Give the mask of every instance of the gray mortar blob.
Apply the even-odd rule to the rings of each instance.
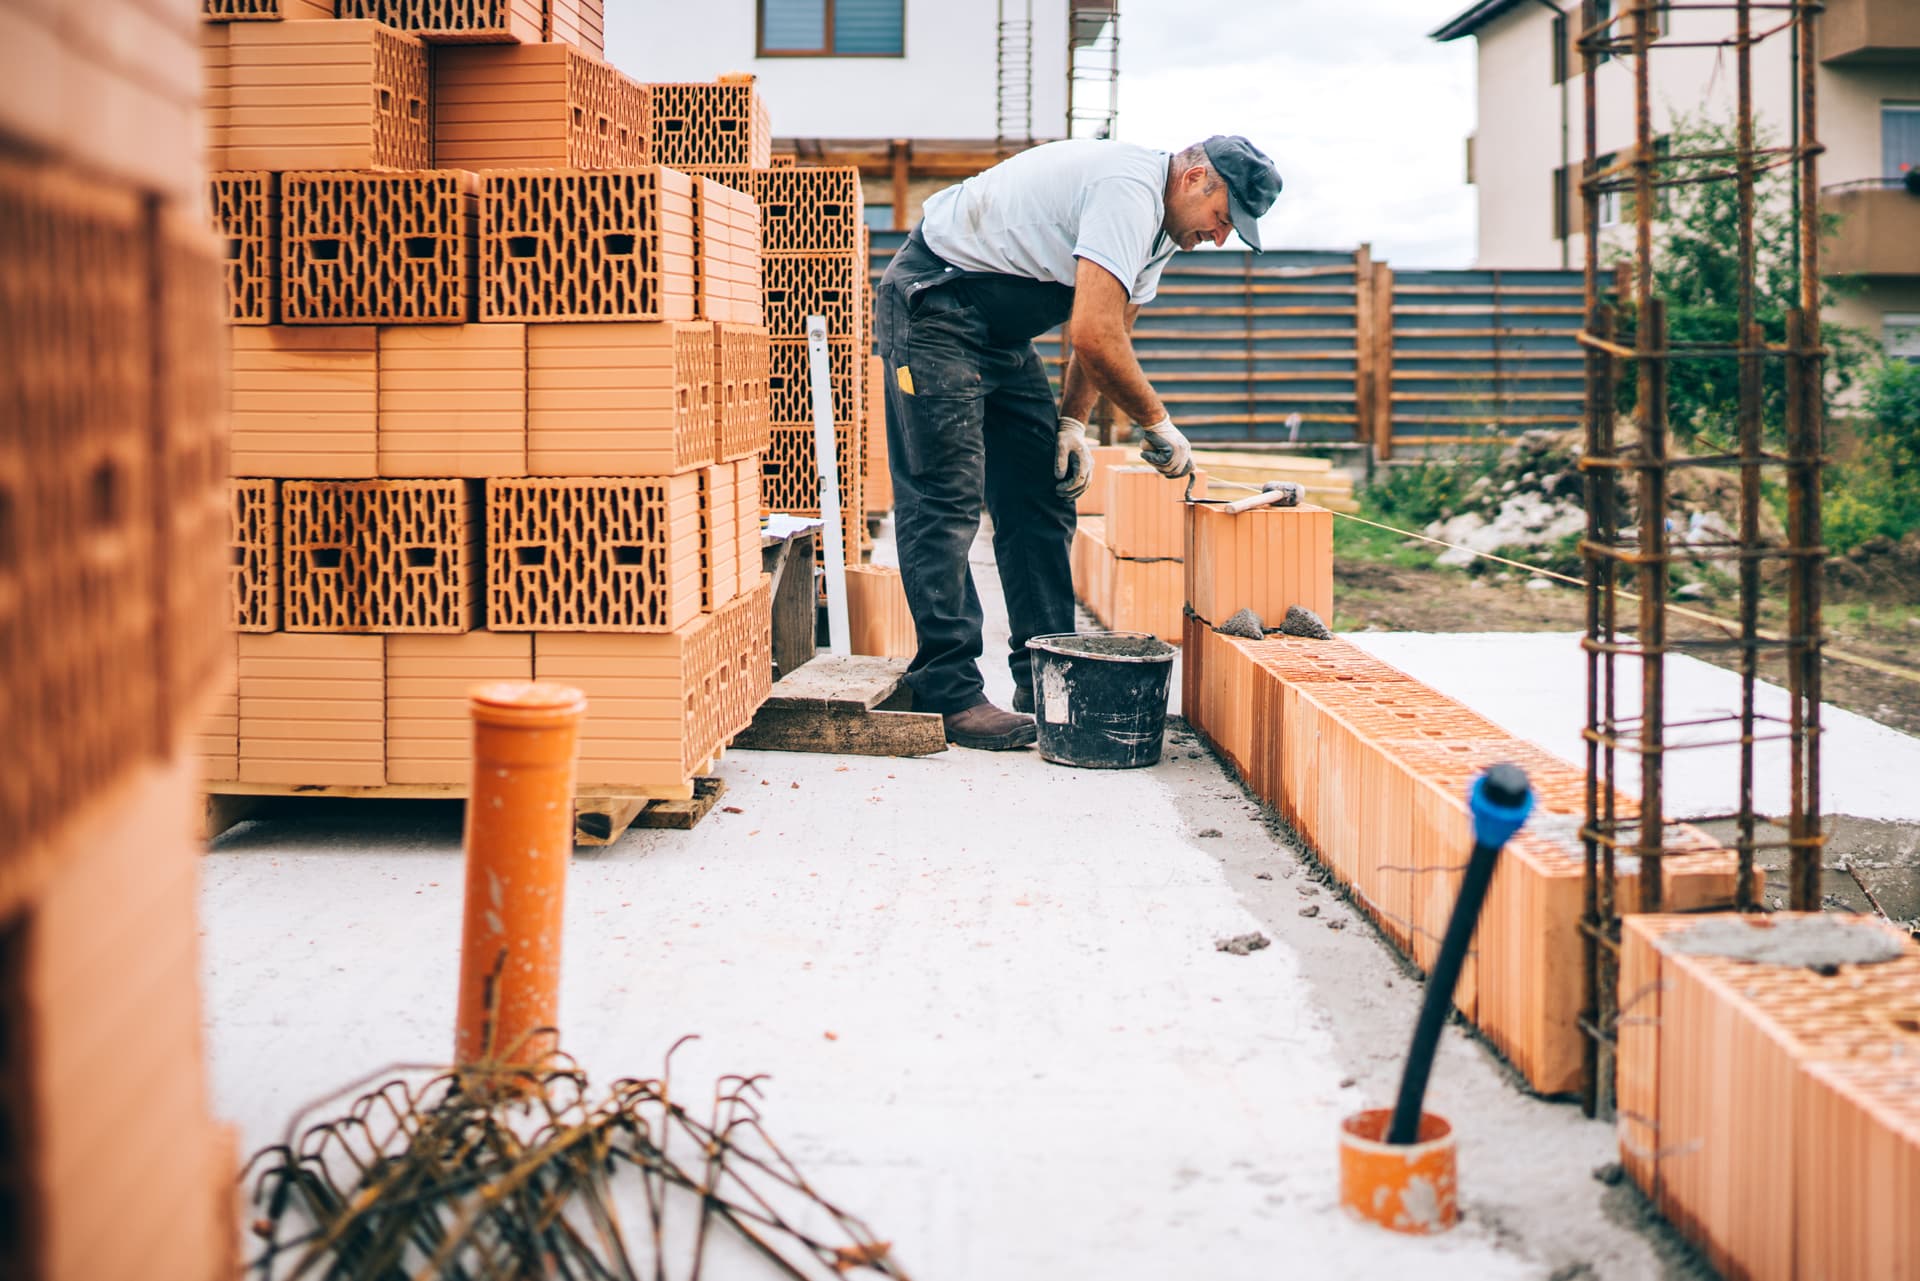
[[[1288,609],[1285,617],[1278,631],[1286,635],[1317,640],[1330,640],[1335,637],[1326,624],[1314,611],[1299,605],[1291,605]]]
[[[1877,964],[1897,959],[1909,950],[1900,938],[1872,925],[1822,917],[1792,917],[1777,919],[1764,917],[1722,916],[1674,933],[1664,941],[1665,950],[1679,954],[1722,957],[1761,964],[1824,968],[1846,964]]]
[[[1265,633],[1262,621],[1258,615],[1249,608],[1243,608],[1214,630],[1218,633],[1254,640],[1264,639]]]

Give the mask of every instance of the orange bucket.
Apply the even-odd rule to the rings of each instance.
[[[1341,1203],[1358,1216],[1393,1231],[1418,1235],[1435,1234],[1452,1228],[1458,1221],[1455,1142],[1449,1122],[1433,1113],[1422,1113],[1416,1142],[1402,1146],[1383,1141],[1392,1119],[1392,1108],[1361,1111],[1343,1120],[1340,1136]]]

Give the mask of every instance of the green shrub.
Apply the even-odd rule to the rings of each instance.
[[[1844,553],[1873,538],[1882,536],[1897,540],[1920,527],[1920,366],[1893,358],[1871,367],[1866,371],[1858,432],[1861,444],[1856,458],[1826,469],[1826,494],[1822,510],[1825,543],[1835,552]]]

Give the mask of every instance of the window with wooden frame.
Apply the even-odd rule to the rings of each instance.
[[[757,0],[757,55],[763,57],[904,57],[904,0]]]

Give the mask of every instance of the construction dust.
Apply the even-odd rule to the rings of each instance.
[[[1673,935],[1666,948],[1673,953],[1721,957],[1759,964],[1822,968],[1847,964],[1877,964],[1897,959],[1910,950],[1900,937],[1865,922],[1833,917],[1791,917],[1769,918],[1726,917],[1705,920]]]

